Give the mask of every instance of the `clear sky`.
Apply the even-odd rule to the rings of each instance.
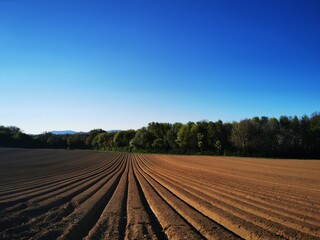
[[[67,0],[0,0],[0,125],[16,125],[27,133],[39,133],[45,131],[70,129],[78,131],[87,131],[94,128],[113,129],[139,128],[152,121],[165,122],[209,120],[233,121],[255,116],[304,115],[320,110],[320,0],[287,1],[271,0],[252,1],[224,0],[219,1],[209,0],[190,1],[144,0],[131,1]]]

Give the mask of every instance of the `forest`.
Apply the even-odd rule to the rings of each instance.
[[[260,117],[256,117],[235,122],[209,121],[189,122],[185,124],[179,123],[163,123],[153,122],[137,130],[131,130],[110,132],[100,129],[95,129],[85,133],[57,135],[47,132],[36,135],[30,135],[23,132],[20,128],[13,126],[0,126],[0,147],[31,148],[81,149],[86,149],[112,151],[187,154],[196,154],[238,156],[264,157],[279,158],[299,158],[320,159],[320,112],[315,112],[309,116],[305,115],[299,118],[296,116],[292,117],[282,116],[278,118]]]

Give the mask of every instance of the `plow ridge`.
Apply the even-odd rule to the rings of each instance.
[[[148,173],[144,172],[146,173],[145,178],[149,183],[168,204],[172,206],[172,208],[192,226],[197,231],[205,238],[210,239],[218,239],[222,238],[227,239],[241,239],[241,237],[232,232],[228,229],[217,223],[212,221],[208,218],[199,212],[197,209],[190,205],[181,198],[180,198],[163,185],[158,179],[153,177]]]
[[[140,184],[137,178],[136,171],[135,166],[134,168],[134,163],[131,163],[132,167],[130,168],[131,184],[134,190],[133,189],[132,197],[131,201],[128,201],[127,207],[129,214],[129,219],[127,223],[127,230],[126,239],[134,239],[135,236],[150,236],[150,239],[168,239],[162,230],[161,224],[150,207],[144,194]],[[141,225],[141,228],[136,228],[137,222],[138,220],[138,224]],[[133,215],[130,217],[130,209]],[[136,204],[132,203],[136,202]],[[135,209],[134,211],[131,209]]]
[[[97,165],[95,169],[91,171],[87,171],[81,174],[77,174],[76,176],[63,178],[61,180],[47,181],[45,184],[42,178],[42,184],[38,185],[36,185],[33,180],[33,186],[28,188],[25,188],[23,192],[13,192],[17,194],[8,194],[7,193],[6,198],[14,198],[27,195],[27,196],[31,198],[32,197],[40,196],[51,192],[56,189],[60,189],[62,187],[70,185],[73,183],[76,183],[82,180],[87,180],[91,176],[95,176],[100,173],[102,173],[110,166],[108,165],[99,165],[101,164]],[[110,163],[115,164],[115,162],[114,161],[110,159]],[[33,195],[32,195],[35,191],[37,193]],[[23,198],[23,200],[27,199],[28,198]],[[40,190],[44,189],[44,191],[40,191]],[[26,191],[26,190],[30,190],[31,191]],[[56,179],[57,177],[53,178]]]
[[[225,214],[232,214],[234,219],[235,216],[244,219],[251,219],[247,222],[253,222],[254,224],[272,232],[276,232],[278,229],[282,229],[282,234],[288,238],[294,237],[298,238],[307,239],[313,238],[307,233],[316,234],[313,230],[319,227],[319,223],[314,225],[302,222],[298,220],[289,217],[285,217],[277,213],[273,213],[269,211],[265,211],[264,209],[245,203],[239,199],[234,199],[226,196],[222,196],[217,193],[211,194],[211,189],[201,189],[201,186],[195,187],[191,180],[182,182],[177,180],[177,174],[172,177],[168,173],[162,174],[160,170],[149,168],[149,172],[158,177],[159,180],[167,186],[171,186],[171,189],[176,189],[176,195],[182,194],[188,200],[199,197],[207,203],[215,204],[221,210],[225,212]],[[200,202],[197,199],[193,202]],[[299,230],[301,231],[294,231],[294,229]],[[193,197],[189,196],[190,193]],[[188,185],[184,184],[188,182]],[[234,213],[239,213],[235,215]]]
[[[186,174],[183,175],[175,174],[174,179],[169,175],[173,172],[163,170],[162,172],[166,174],[167,179],[169,179],[173,181],[177,180],[185,182],[192,183],[197,189],[201,189],[201,187],[206,186],[208,190],[206,191],[209,193],[218,196],[222,198],[228,199],[236,204],[239,203],[247,204],[262,211],[268,211],[274,215],[280,217],[284,216],[290,218],[292,217],[296,221],[303,221],[312,224],[320,226],[320,220],[312,217],[301,214],[297,207],[293,208],[288,207],[283,205],[280,207],[278,207],[279,202],[272,201],[269,196],[268,201],[264,199],[260,196],[256,194],[253,194],[249,195],[249,192],[245,192],[239,189],[235,188],[231,188],[226,185],[222,187],[217,184],[212,185],[209,181],[203,180],[198,180],[191,176],[190,177]],[[153,171],[158,171],[158,168],[154,168]],[[282,211],[282,215],[278,214],[279,211]],[[270,203],[274,203],[273,205]]]
[[[6,149],[0,149],[0,239],[162,239],[320,239],[320,192],[314,187],[320,184],[319,161],[304,161],[302,166],[300,161],[263,160],[231,158],[115,153],[86,151]]]

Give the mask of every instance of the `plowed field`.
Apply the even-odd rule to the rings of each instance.
[[[95,152],[91,151],[0,149],[0,239],[189,239],[320,239],[320,161],[304,160],[281,160],[223,157],[157,155]]]

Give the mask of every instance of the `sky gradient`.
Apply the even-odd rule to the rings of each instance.
[[[152,121],[165,122],[183,122],[205,120],[236,121],[254,116],[307,115],[320,109],[320,1],[265,1],[213,1],[209,0],[191,1],[106,1],[90,0],[64,1],[0,0],[0,125],[16,125],[27,133],[40,133],[44,131],[70,129],[78,131],[87,131],[94,128],[113,129],[137,129]]]

